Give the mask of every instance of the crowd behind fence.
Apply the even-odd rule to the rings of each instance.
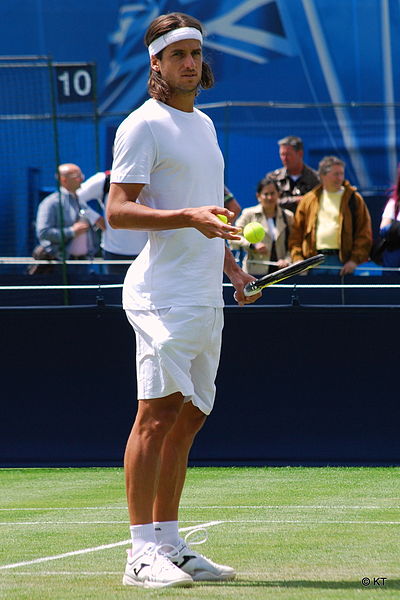
[[[34,225],[38,203],[58,185],[54,176],[58,164],[69,161],[79,164],[86,176],[110,167],[112,141],[117,127],[127,113],[99,113],[97,101],[96,67],[91,63],[54,63],[48,56],[30,57],[0,57],[0,171],[2,182],[0,189],[0,274],[13,268],[22,274],[25,267],[17,264],[17,258],[29,260],[36,241]],[[391,183],[395,175],[392,170],[397,161],[396,147],[387,147],[390,130],[400,130],[400,103],[390,104],[372,103],[320,104],[224,101],[212,104],[200,103],[204,94],[198,104],[214,120],[226,165],[226,180],[243,207],[253,204],[256,183],[268,171],[280,166],[276,140],[289,133],[301,137],[305,145],[305,162],[316,168],[321,157],[329,153],[339,156],[346,162],[346,175],[361,191],[370,211],[375,236]],[[379,271],[370,265],[369,274]]]

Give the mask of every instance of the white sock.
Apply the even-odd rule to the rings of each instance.
[[[178,530],[178,521],[166,521],[164,522],[154,522],[154,529],[157,543],[165,544],[169,544],[173,546],[178,546],[180,538]]]
[[[149,523],[147,524],[130,526],[131,537],[132,541],[132,556],[138,555],[142,553],[144,546],[150,542],[156,544],[157,542],[155,535],[153,523]]]

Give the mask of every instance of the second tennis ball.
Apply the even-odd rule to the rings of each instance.
[[[251,222],[246,225],[243,230],[243,235],[248,242],[252,244],[258,243],[263,240],[265,235],[265,231],[261,224],[257,222]]]
[[[226,216],[222,214],[217,214],[217,216],[222,222],[227,223],[228,223],[228,220]]]

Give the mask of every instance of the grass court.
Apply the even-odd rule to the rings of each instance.
[[[236,581],[226,583],[198,583],[187,589],[166,589],[155,591],[122,586],[121,581],[125,563],[125,551],[130,543],[122,468],[42,469],[0,469],[0,598],[7,600],[104,600],[146,597],[180,598],[194,600],[244,599],[249,600],[351,599],[400,598],[399,530],[400,526],[400,468],[190,468],[182,502],[180,525],[184,534],[201,525],[208,531],[208,542],[195,548],[218,562],[234,566],[238,573]]]

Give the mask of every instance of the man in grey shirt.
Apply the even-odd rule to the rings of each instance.
[[[303,159],[304,153],[303,141],[298,137],[292,136],[288,136],[278,141],[280,158],[284,166],[266,174],[265,177],[276,181],[279,189],[280,197],[280,204],[282,208],[288,209],[295,213],[298,204],[304,195],[320,183],[317,172],[305,164]]]
[[[97,250],[96,237],[88,219],[83,217],[85,206],[81,206],[76,193],[84,178],[79,166],[71,163],[59,165],[57,175],[59,183],[59,190],[44,198],[39,205],[36,220],[36,233],[40,244],[47,253],[59,258],[63,257],[62,247],[65,243],[65,258],[89,258],[94,256]]]

